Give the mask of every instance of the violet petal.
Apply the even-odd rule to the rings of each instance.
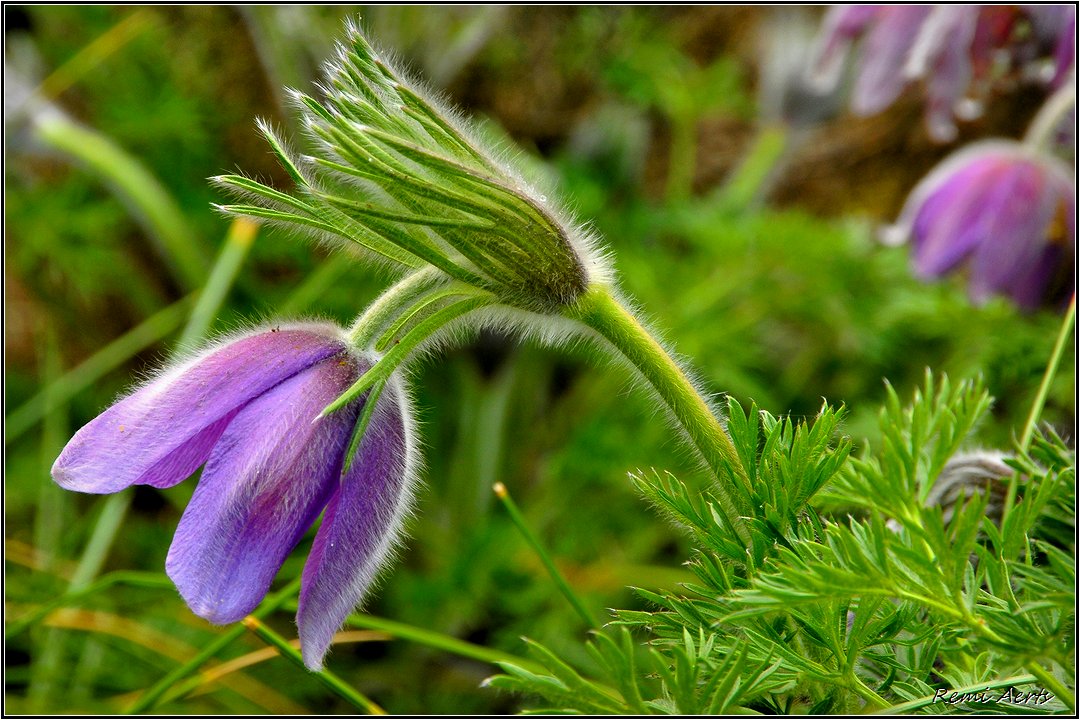
[[[134,484],[146,484],[161,488],[169,487],[185,479],[202,464],[234,414],[249,401],[320,360],[344,350],[336,328],[328,325],[310,324],[244,336],[210,350],[167,372],[125,397],[78,431],[61,453],[52,468],[53,480],[67,489],[92,493],[113,493]]]
[[[1028,308],[1035,302],[1031,297],[1039,295],[1042,288],[1021,289],[1047,274],[1039,269],[1047,261],[1046,248],[1050,228],[1063,203],[1069,203],[1069,194],[1063,197],[1056,191],[1050,169],[1031,160],[1018,160],[1011,164],[996,186],[992,197],[988,197],[983,232],[985,236],[973,257],[969,289],[973,299],[981,303],[994,293],[1009,293]]]
[[[818,88],[831,89],[839,80],[844,60],[853,39],[861,35],[882,9],[877,5],[844,5],[830,7],[823,21],[823,27],[814,60],[811,64],[811,79]]]
[[[925,196],[913,222],[912,230],[913,260],[916,274],[924,278],[940,276],[950,271],[978,246],[985,235],[984,220],[988,202],[994,202],[992,189],[1001,171],[1000,160],[993,155],[973,161],[965,167],[957,168],[954,174],[939,185],[932,194]]]
[[[380,397],[378,405],[352,463],[328,506],[304,569],[297,619],[305,664],[312,669],[319,669],[336,632],[361,600],[393,546],[410,502],[410,481],[413,462],[408,444],[407,415],[399,388],[388,385]]]
[[[1000,290],[1012,298],[1018,306],[1026,310],[1035,310],[1044,300],[1047,287],[1057,271],[1064,265],[1063,260],[1064,248],[1059,245],[1049,245],[1044,248],[1042,254],[1031,263],[1029,267],[1015,273]]]
[[[1064,11],[1066,15],[1066,19],[1058,36],[1054,54],[1055,71],[1051,83],[1051,87],[1060,87],[1068,77],[1075,64],[1076,32],[1076,6],[1067,6]]]
[[[925,63],[927,104],[926,119],[930,136],[937,142],[949,142],[955,138],[957,130],[954,120],[955,109],[967,90],[973,76],[970,51],[978,18],[978,8],[974,6],[938,6],[934,11],[923,35],[928,36],[924,59],[916,61],[916,66]]]
[[[356,362],[346,356],[320,362],[258,397],[240,411],[216,444],[194,494],[178,526],[166,563],[167,571],[193,612],[219,625],[241,619],[263,598],[284,559],[319,515],[338,483],[342,457],[356,418],[356,407],[350,407],[313,422],[320,412],[360,375]]]
[[[907,5],[903,6],[885,6],[865,39],[862,51],[861,67],[852,96],[852,110],[860,115],[872,115],[884,109],[898,97],[908,81],[904,71],[910,52],[924,20],[931,13],[928,6]]]

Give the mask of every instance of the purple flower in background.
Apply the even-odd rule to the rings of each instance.
[[[856,78],[852,98],[852,109],[858,115],[871,115],[882,111],[896,100],[909,81],[905,71],[907,60],[925,21],[933,11],[927,6],[909,5],[878,7],[866,30],[859,73]]]
[[[414,461],[409,414],[403,391],[392,381],[381,394],[364,435],[346,468],[346,452],[365,401],[359,400],[326,417],[315,418],[371,366],[371,361],[347,344],[339,327],[312,322],[250,333],[223,342],[143,385],[82,428],[66,446],[51,470],[56,482],[69,490],[109,494],[139,483],[165,489],[182,481],[205,463],[199,483],[177,529],[166,562],[166,570],[192,611],[215,624],[239,621],[257,606],[289,553],[325,509],[324,518],[304,568],[297,620],[306,665],[318,669],[335,633],[371,583],[393,545],[409,502]]]
[[[922,278],[937,278],[965,264],[969,274],[969,292],[974,302],[984,302],[993,294],[1009,295],[1023,308],[1036,308],[1049,292],[1072,291],[1074,282],[1071,271],[1075,254],[1075,227],[1076,197],[1071,173],[1057,160],[1035,154],[1028,146],[1005,141],[989,141],[973,145],[951,156],[919,183],[910,195],[897,223],[886,233],[886,241],[911,241],[915,273]]]
[[[857,115],[871,115],[886,109],[910,84],[921,81],[927,104],[926,119],[931,138],[946,143],[956,136],[955,118],[970,119],[981,113],[982,99],[988,96],[994,81],[1015,71],[1044,80],[1055,87],[1061,84],[1074,64],[1075,8],[1067,5],[1037,6],[950,5],[850,5],[831,7],[824,21],[816,59],[812,67],[815,83],[821,89],[832,89],[840,79],[843,62],[853,42],[862,39],[851,102],[852,109]],[[1048,72],[1030,72],[1045,65]]]

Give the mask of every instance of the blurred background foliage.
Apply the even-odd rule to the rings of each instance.
[[[958,279],[928,286],[911,279],[905,250],[876,244],[876,227],[893,219],[909,188],[953,146],[935,147],[924,135],[918,102],[901,102],[883,116],[854,120],[835,98],[808,97],[796,81],[821,13],[800,8],[316,7],[117,7],[5,6],[5,616],[8,623],[113,571],[143,571],[6,638],[6,709],[15,713],[116,713],[222,632],[189,613],[163,574],[164,556],[192,483],[163,492],[141,487],[123,501],[63,493],[48,480],[49,466],[71,434],[186,340],[264,320],[315,314],[347,323],[388,280],[349,259],[272,229],[235,228],[213,211],[208,176],[239,169],[285,189],[289,183],[253,127],[264,116],[303,145],[281,87],[311,88],[346,16],[361,16],[372,36],[543,174],[608,241],[626,290],[700,374],[705,387],[783,415],[812,416],[825,397],[850,409],[844,432],[872,444],[886,377],[906,397],[928,366],[959,378],[981,373],[997,402],[979,441],[1003,449],[1025,417],[1057,332],[1058,310],[1022,315],[1003,300],[972,308]],[[691,478],[694,470],[648,402],[618,373],[596,367],[588,356],[520,345],[486,334],[413,373],[428,465],[408,546],[365,609],[370,614],[510,654],[522,654],[526,635],[584,665],[581,624],[490,490],[501,480],[589,609],[641,606],[627,587],[672,588],[690,576],[679,565],[687,540],[652,514],[630,486],[627,471],[655,467]],[[330,655],[329,668],[394,713],[498,713],[518,710],[521,699],[478,687],[494,666],[385,631],[354,633]],[[245,634],[155,709],[165,713],[347,712],[348,705]],[[997,97],[985,119],[963,125],[957,144],[988,135],[1018,136],[1037,107],[1028,89]],[[1067,432],[1074,422],[1072,355],[1053,386],[1045,418]],[[287,638],[296,636],[290,615],[279,612],[267,621]],[[304,557],[297,551],[281,577],[294,577]]]

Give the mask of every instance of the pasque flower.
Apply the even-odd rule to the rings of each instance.
[[[1074,62],[1075,28],[1075,8],[1067,5],[1043,6],[963,5],[846,5],[831,8],[824,21],[817,58],[813,66],[815,83],[824,88],[835,87],[850,46],[858,39],[862,39],[851,102],[854,113],[870,116],[889,107],[911,83],[921,82],[926,101],[926,121],[930,136],[943,143],[956,136],[955,117],[968,118],[976,116],[996,79],[1012,74],[1046,80],[1055,87],[1063,82]]]
[[[166,562],[167,571],[193,612],[218,625],[238,621],[258,605],[285,559],[322,512],[323,520],[304,568],[297,620],[306,664],[318,668],[334,634],[366,590],[392,546],[409,503],[413,458],[407,401],[396,381],[388,383],[367,413],[364,397],[322,418],[319,413],[371,366],[372,360],[346,343],[343,331],[331,324],[307,323],[262,330],[232,338],[159,375],[113,405],[79,431],[62,451],[51,472],[56,482],[67,489],[91,493],[113,493],[138,483],[164,489],[179,483],[205,464],[198,486],[178,525]],[[369,420],[358,446],[350,444],[361,418]]]
[[[491,140],[429,94],[368,41],[351,21],[334,59],[325,64],[325,77],[317,97],[291,91],[311,146],[311,155],[298,154],[266,123],[259,124],[273,152],[296,186],[290,195],[243,175],[221,175],[214,180],[242,202],[218,206],[223,212],[282,224],[330,244],[346,247],[401,277],[374,302],[354,337],[357,345],[386,352],[376,369],[342,395],[332,407],[336,408],[457,331],[494,326],[533,332],[549,340],[573,333],[561,314],[581,302],[592,286],[610,280],[608,263],[593,232],[573,218],[519,170]]]
[[[1073,281],[1071,270],[1075,253],[1075,227],[1076,197],[1071,173],[1056,159],[1041,155],[1025,144],[1004,141],[989,141],[972,145],[948,159],[921,181],[910,195],[896,225],[886,232],[886,241],[911,241],[914,270],[923,278],[939,277],[965,264],[969,273],[969,291],[973,300],[981,303],[994,294],[1008,295],[1024,308],[1034,308],[1051,292],[1071,292]]]

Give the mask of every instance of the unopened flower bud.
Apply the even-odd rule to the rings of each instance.
[[[219,183],[257,201],[257,206],[223,206],[226,210],[288,223],[364,247],[374,256],[406,269],[432,265],[450,278],[494,295],[504,305],[548,314],[574,302],[589,286],[596,263],[590,237],[494,152],[454,114],[430,99],[386,58],[377,53],[358,30],[350,25],[347,43],[339,47],[336,59],[328,64],[322,99],[292,93],[317,148],[311,157],[295,158],[269,128],[263,128],[275,151],[297,184],[298,199],[238,176],[218,177]]]

